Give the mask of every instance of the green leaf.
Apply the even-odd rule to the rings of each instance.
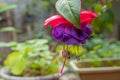
[[[16,29],[13,27],[6,27],[1,29],[0,28],[0,32],[20,32],[20,30]]]
[[[28,57],[24,56],[19,52],[14,52],[10,54],[9,55],[5,61],[5,66],[10,67],[11,71],[12,74],[17,75],[21,75],[26,66],[27,58]],[[24,58],[23,59],[23,57],[24,57]]]
[[[94,10],[97,14],[98,13],[102,12],[102,5],[100,4],[96,4],[95,8],[94,6]]]
[[[0,48],[3,47],[8,47],[9,46],[8,43],[2,42],[0,42]]]
[[[81,5],[81,1],[79,0],[58,0],[56,3],[56,8],[59,13],[65,18],[77,27],[80,27],[80,13]]]
[[[113,30],[113,24],[111,23],[106,23],[104,24],[106,29],[112,32]]]
[[[39,59],[41,60],[37,60],[36,63],[41,67],[45,66],[46,63],[46,59]]]
[[[15,46],[17,43],[13,41],[14,42],[0,42],[0,48],[3,47],[8,47]]]
[[[13,9],[17,7],[17,5],[15,4],[10,4],[12,5],[8,5],[2,8],[0,8],[0,13],[7,11],[11,9]]]
[[[108,1],[107,4],[106,2],[107,7],[111,9],[112,7],[112,3]]]

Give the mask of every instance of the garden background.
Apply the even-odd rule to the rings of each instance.
[[[53,53],[54,53],[56,56],[59,50],[60,52],[61,47],[60,43],[51,38],[51,27],[46,28],[43,24],[44,24],[45,19],[55,14],[58,14],[55,8],[55,4],[57,0],[11,0],[0,0],[0,63],[2,68],[4,64],[4,60],[6,59],[7,55],[11,53],[14,49],[11,49],[11,45],[13,48],[16,44],[16,42],[24,43],[26,41],[40,39],[48,40],[47,46],[49,46],[48,52]],[[82,0],[82,9],[87,9],[95,11],[99,16],[97,19],[96,18],[92,24],[91,24],[93,31],[92,37],[86,42],[81,49],[80,55],[76,57],[76,56],[71,58],[71,60],[76,59],[76,58],[79,60],[86,60],[84,59],[95,60],[109,58],[116,58],[120,59],[120,8],[120,1],[118,0]],[[94,66],[98,66],[100,64],[96,62]],[[25,46],[29,46],[34,45],[34,43],[30,45],[23,45]],[[17,48],[22,48],[22,46]],[[38,43],[37,43],[35,44],[40,44]]]

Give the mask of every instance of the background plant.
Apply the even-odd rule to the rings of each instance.
[[[85,59],[96,60],[94,59],[98,60],[96,59],[109,58],[120,58],[120,51],[119,50],[120,46],[120,42],[118,40],[117,42],[113,40],[114,41],[110,40],[112,41],[108,41],[107,39],[95,38],[90,39],[87,43],[86,45],[85,43],[83,50],[84,48],[84,50],[81,56],[80,55],[80,59]]]
[[[98,34],[102,34],[100,33],[105,34],[106,34],[105,37],[106,37],[107,33],[110,33],[108,32],[113,31],[114,21],[114,15],[112,9],[113,4],[112,6],[112,4],[113,0],[84,0],[82,6],[84,9],[89,9],[93,10],[100,15],[99,16],[97,19],[96,18],[92,24],[92,26],[95,26],[93,28],[95,33]]]
[[[50,54],[48,45],[47,44],[48,41],[45,39],[33,39],[35,40],[31,40],[20,43],[13,42],[9,43],[8,47],[9,45],[13,51],[10,53],[5,61],[5,66],[10,68],[10,73],[16,75],[31,76],[41,75],[45,75],[54,73],[58,72],[60,63],[59,62],[57,58],[52,54]]]

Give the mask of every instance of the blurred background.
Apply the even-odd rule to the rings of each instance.
[[[54,47],[56,43],[51,37],[51,27],[47,28],[43,26],[44,22],[44,20],[51,16],[55,14],[57,14],[57,12],[55,8],[55,2],[58,0],[28,0],[30,1],[24,0],[0,0],[0,43],[0,52],[2,57],[7,55],[10,51],[10,49],[9,48],[5,48],[6,44],[5,46],[4,42],[16,41],[20,42],[36,38],[44,38],[49,40],[49,45],[52,46],[54,45]],[[99,18],[96,19],[91,25],[93,29],[94,32],[92,37],[85,46],[85,48],[89,50],[89,48],[92,49],[100,43],[101,45],[106,44],[111,44],[112,43],[117,44],[113,42],[116,42],[116,40],[119,44],[120,36],[120,15],[120,11],[119,9],[120,5],[120,1],[118,0],[99,0],[101,1],[95,0],[83,0],[82,5],[82,9],[87,9],[92,10],[99,14]],[[106,42],[103,41],[105,40]],[[106,48],[108,48],[107,46]],[[91,41],[93,42],[90,42]],[[108,43],[109,42],[111,43]]]
[[[49,34],[50,34],[50,29],[43,27],[44,21],[44,20],[52,15],[54,15],[56,12],[54,5],[56,0],[28,0],[30,1],[24,0],[0,0],[0,42],[5,42],[15,41],[19,41],[19,42],[35,38],[44,38],[49,39],[51,38]],[[7,54],[9,53],[9,49],[1,48],[0,51],[2,53]],[[6,46],[1,43],[1,47],[3,47]]]
[[[3,62],[7,55],[12,51],[9,47],[10,44],[14,45],[14,42],[22,42],[33,39],[44,39],[48,40],[48,43],[46,43],[50,46],[49,51],[52,52],[56,52],[56,53],[61,49],[59,43],[58,43],[51,38],[51,27],[46,28],[46,27],[43,26],[44,22],[44,20],[53,15],[57,14],[57,12],[55,8],[55,2],[58,0],[0,0],[0,63],[3,64]],[[81,54],[84,54],[76,58],[83,60],[86,59],[90,59],[109,58],[120,58],[120,8],[120,0],[82,0],[82,8],[83,10],[86,9],[95,11],[100,16],[96,19],[94,21],[91,25],[93,32],[92,36],[87,42],[81,50]],[[8,42],[13,42],[9,44]]]
[[[17,41],[20,42],[36,38],[44,38],[49,40],[49,45],[53,45],[56,44],[54,40],[52,40],[51,35],[51,28],[46,28],[43,26],[44,22],[44,20],[51,16],[55,14],[57,14],[55,7],[55,4],[56,0],[28,0],[30,1],[24,0],[0,0],[0,43],[0,50],[1,56],[5,56],[10,52],[9,48],[2,48],[6,46],[5,45],[3,42]],[[117,41],[119,44],[120,36],[120,9],[119,11],[120,4],[119,0],[99,0],[101,1],[95,0],[84,0],[82,3],[82,9],[87,9],[92,10],[99,14],[99,18],[96,19],[91,25],[93,29],[94,32],[92,37],[85,46],[86,46],[87,49],[95,47],[95,43],[96,45],[100,42],[102,45],[107,43],[107,42],[111,42],[108,44],[110,44]],[[106,41],[105,43],[104,41],[105,39]],[[116,44],[115,42],[114,45]],[[100,41],[101,39],[101,43]],[[90,42],[91,41],[93,42]]]

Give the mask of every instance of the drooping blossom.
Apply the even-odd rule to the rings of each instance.
[[[89,24],[93,21],[94,17],[95,18],[99,16],[95,13],[91,11],[85,10],[86,11],[81,11],[80,14],[80,24],[81,24],[80,28],[78,28],[75,26],[70,22],[60,15],[56,15],[51,17],[46,20],[44,25],[46,26],[51,25],[53,27],[52,34],[53,38],[58,41],[62,42],[69,45],[76,44],[80,44],[78,43],[84,44],[86,41],[86,39],[90,38],[90,37],[92,33],[92,29],[91,29]]]

